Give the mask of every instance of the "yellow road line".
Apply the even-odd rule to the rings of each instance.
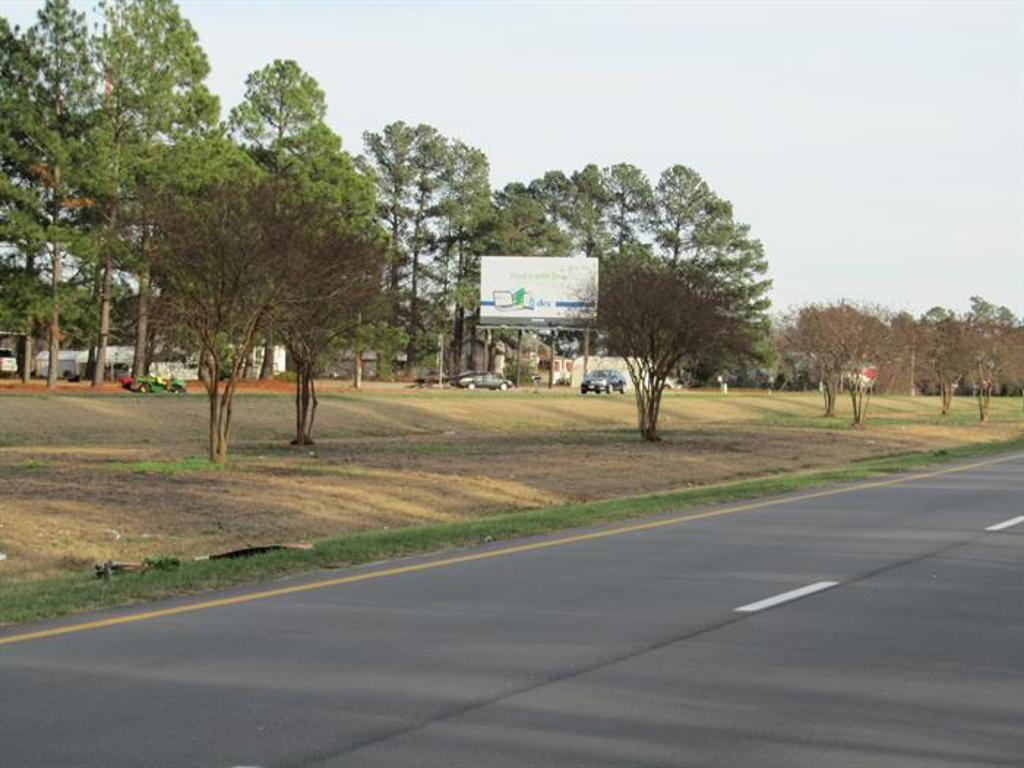
[[[382,569],[290,586],[159,609],[0,637],[0,645],[4,645],[80,632],[215,608],[229,606],[341,585],[384,578],[471,562],[606,538],[780,505],[912,482],[1022,458],[1023,453],[929,472],[798,495],[761,500],[703,512],[610,528],[541,541],[537,541],[432,561]]]

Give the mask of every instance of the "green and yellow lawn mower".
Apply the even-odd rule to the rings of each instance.
[[[153,392],[167,392],[175,394],[184,394],[186,390],[186,385],[184,380],[176,378],[168,378],[157,376],[141,376],[137,377],[125,376],[120,379],[121,386],[132,392],[145,394]]]

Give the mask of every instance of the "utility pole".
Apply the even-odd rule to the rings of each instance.
[[[911,345],[910,366],[910,396],[915,398],[916,394],[915,366],[916,362],[916,350],[915,345]]]

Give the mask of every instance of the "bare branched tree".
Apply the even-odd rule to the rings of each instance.
[[[639,433],[643,439],[654,442],[660,441],[657,428],[662,393],[667,379],[684,363],[697,364],[704,355],[734,354],[742,355],[750,351],[756,337],[763,329],[730,283],[693,264],[676,265],[641,257],[610,260],[602,271],[598,305],[598,326],[604,333],[609,352],[625,358],[635,390]]]
[[[802,307],[786,329],[782,339],[790,354],[796,358],[812,378],[817,380],[823,397],[825,417],[834,417],[837,397],[841,388],[843,376],[843,361],[840,346],[840,326],[837,320],[836,306],[811,304]]]
[[[837,357],[842,360],[844,380],[851,398],[854,427],[861,428],[865,427],[871,395],[874,391],[878,371],[888,361],[894,350],[891,337],[892,331],[883,312],[877,308],[861,307],[849,304],[837,305],[833,318],[836,327],[838,340]]]
[[[183,336],[199,351],[200,375],[209,399],[209,457],[212,462],[226,462],[234,396],[238,380],[255,341],[273,307],[281,281],[280,241],[276,225],[282,197],[280,188],[245,177],[219,183],[193,196],[165,196],[155,202],[160,237],[153,251],[153,274],[166,314],[183,330]]]
[[[802,306],[788,328],[784,338],[790,353],[800,359],[809,372],[818,379],[823,396],[826,417],[834,417],[838,395],[844,387],[851,397],[855,427],[865,425],[870,397],[874,390],[878,370],[894,353],[891,330],[884,312],[876,308],[859,306],[845,301],[832,304]]]
[[[372,319],[371,311],[379,292],[384,244],[371,232],[347,232],[333,209],[322,200],[307,199],[294,206],[289,216],[293,224],[287,248],[287,273],[275,326],[290,355],[297,374],[295,398],[296,412],[296,432],[293,445],[313,444],[313,426],[317,405],[315,379],[324,354],[342,340],[354,343],[359,332],[360,321]]]
[[[951,311],[940,308],[934,308],[922,317],[923,339],[921,361],[922,374],[939,390],[942,416],[948,415],[952,409],[954,395],[969,366],[971,351],[967,323]]]
[[[990,402],[992,395],[998,393],[1004,385],[1012,381],[1015,356],[1015,346],[1019,339],[1020,321],[1008,307],[995,305],[975,295],[971,300],[971,309],[965,318],[970,352],[967,373],[978,405],[980,421],[987,422],[990,416]]]

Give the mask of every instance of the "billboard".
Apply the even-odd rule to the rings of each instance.
[[[598,259],[582,257],[543,257],[485,256],[481,258],[480,309],[482,324],[524,327],[583,327],[595,317],[598,276]]]

